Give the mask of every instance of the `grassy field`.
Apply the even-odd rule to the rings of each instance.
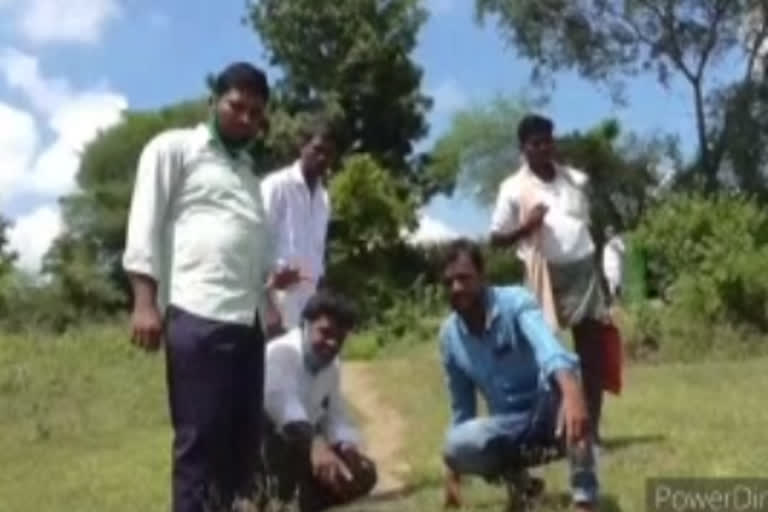
[[[604,426],[605,446],[601,454],[602,511],[644,512],[645,481],[647,477],[670,476],[768,476],[768,448],[763,440],[768,417],[764,399],[759,391],[768,385],[767,359],[759,359],[748,362],[632,367],[626,377],[626,391],[621,397],[607,397]],[[435,352],[427,346],[411,350],[408,356],[377,363],[376,378],[384,396],[389,397],[409,422],[411,429],[406,438],[407,453],[403,453],[412,470],[408,477],[413,492],[402,501],[380,510],[438,510],[441,504],[439,488],[442,468],[438,452],[448,418],[447,401]],[[557,463],[541,473],[547,480],[548,490],[543,510],[567,510],[567,473],[565,464]],[[465,490],[467,510],[502,510],[504,491],[476,479]]]
[[[168,510],[170,432],[167,424],[162,357],[143,355],[130,347],[121,329],[93,329],[61,339],[0,338],[0,511],[132,512]],[[643,511],[644,478],[651,476],[768,476],[764,430],[768,417],[762,390],[768,389],[767,359],[744,362],[632,368],[627,377],[627,394],[607,400],[605,425],[606,449],[601,460],[605,511]],[[412,485],[412,492],[393,502],[352,507],[356,510],[416,511],[439,510],[441,468],[438,453],[448,414],[439,368],[432,346],[421,346],[371,363],[373,375],[382,393],[408,421],[409,430],[403,440],[404,456],[413,470],[403,478]],[[499,510],[504,492],[477,481],[468,486],[466,496],[472,510]],[[560,463],[545,471],[553,504],[544,510],[557,510],[561,494],[567,490],[565,467]]]

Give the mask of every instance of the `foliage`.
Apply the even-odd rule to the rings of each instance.
[[[532,104],[528,99],[499,96],[486,105],[479,104],[458,112],[454,115],[450,131],[437,141],[430,159],[428,170],[436,182],[443,184],[442,192],[450,194],[456,189],[475,197],[480,204],[492,204],[496,197],[498,186],[508,174],[519,166],[520,158],[516,136],[518,124]]]
[[[369,154],[391,172],[408,177],[412,184],[427,187],[409,160],[413,151],[413,142],[425,135],[427,128],[425,116],[432,102],[419,91],[423,73],[410,57],[417,43],[417,35],[426,18],[426,12],[419,0],[343,0],[319,3],[314,0],[263,0],[249,5],[249,21],[258,34],[272,64],[281,70],[281,77],[276,87],[276,101],[284,111],[291,115],[320,108],[332,111],[339,119],[338,134],[340,154],[346,154],[351,151]]]
[[[674,141],[657,138],[643,139],[633,134],[622,138],[621,126],[614,120],[606,120],[584,133],[576,131],[559,138],[557,142],[561,160],[566,163],[586,173],[590,177],[591,214],[595,239],[601,244],[605,226],[612,225],[619,230],[631,229],[637,225],[646,209],[653,201],[654,194],[660,183],[656,169],[664,158],[677,159]]]
[[[705,2],[698,0],[623,0],[612,2],[593,0],[574,2],[567,0],[475,0],[479,19],[495,16],[502,32],[522,56],[531,59],[535,65],[535,76],[542,77],[545,73],[571,69],[596,82],[609,83],[619,92],[623,77],[654,71],[662,85],[668,86],[674,79],[680,79],[689,87],[695,115],[699,157],[695,166],[705,187],[711,191],[719,184],[731,121],[737,122],[740,116],[730,117],[724,103],[715,101],[727,89],[734,98],[751,88],[761,63],[759,52],[768,35],[768,3],[764,0],[713,0]],[[743,68],[730,82],[723,85],[722,68],[736,63]]]
[[[394,303],[393,293],[396,289],[408,289],[408,284],[416,278],[422,266],[412,264],[417,257],[411,249],[406,246],[401,233],[416,223],[414,200],[400,190],[394,177],[383,168],[369,155],[354,155],[345,160],[342,170],[333,177],[328,189],[333,201],[332,216],[329,232],[328,263],[328,278],[329,284],[359,301],[366,316],[379,313]]]
[[[768,328],[768,213],[753,201],[741,195],[724,193],[710,199],[697,194],[673,195],[646,216],[635,234],[635,240],[646,254],[649,274],[654,282],[651,286],[659,291],[665,301],[687,313],[691,321],[723,322],[738,325],[743,324],[766,332]]]

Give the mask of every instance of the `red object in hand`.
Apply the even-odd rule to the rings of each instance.
[[[619,395],[621,393],[623,381],[623,349],[621,336],[617,327],[611,323],[605,323],[601,325],[600,340],[602,351],[602,365],[601,369],[602,377],[602,386],[604,390],[615,395]]]

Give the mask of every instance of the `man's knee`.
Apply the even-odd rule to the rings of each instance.
[[[454,471],[460,473],[468,473],[485,474],[492,471],[494,455],[487,449],[489,441],[484,433],[482,420],[472,420],[453,427],[447,434],[443,449],[443,458],[446,465]]]

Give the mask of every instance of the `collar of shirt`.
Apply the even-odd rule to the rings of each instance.
[[[500,308],[497,300],[495,290],[491,287],[487,287],[485,293],[485,307],[486,311],[483,335],[488,334],[500,317]],[[455,315],[457,326],[460,336],[465,339],[474,335],[470,331],[463,318],[458,314]],[[496,340],[496,344],[500,345],[503,340]]]
[[[553,164],[555,171],[555,175],[554,179],[548,182],[543,180],[533,171],[524,159],[521,169],[521,172],[535,179],[538,184],[545,186],[551,185],[559,180],[563,180],[574,186],[579,187],[583,184],[581,178],[568,167],[555,162]]]
[[[288,174],[294,183],[299,184],[305,187],[311,198],[319,197],[318,193],[322,193],[324,187],[321,179],[317,180],[314,190],[310,189],[306,181],[302,168],[301,160],[297,159],[288,169]]]
[[[224,156],[233,164],[239,166],[246,166],[250,167],[252,164],[252,160],[248,152],[248,147],[238,150],[233,154],[228,151],[219,138],[213,131],[209,123],[200,123],[195,129],[194,135],[198,146],[211,149]]]

